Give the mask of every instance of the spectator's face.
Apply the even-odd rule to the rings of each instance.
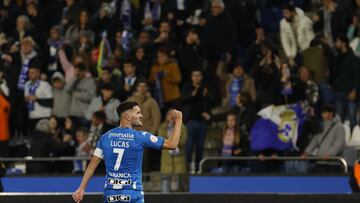
[[[345,42],[344,44],[340,39],[337,39],[335,43],[335,48],[339,50],[340,49],[341,49],[345,46]]]
[[[82,11],[79,18],[81,18],[79,20],[80,24],[87,24],[88,22],[88,16],[87,12]]]
[[[52,40],[56,40],[60,39],[60,33],[55,30],[56,29],[51,29],[50,32],[50,39]]]
[[[54,79],[53,83],[53,87],[56,89],[58,89],[58,90],[63,88],[63,82],[59,79]]]
[[[34,81],[39,79],[40,75],[40,70],[39,70],[35,68],[30,68],[28,72],[29,76],[29,80]]]
[[[293,17],[292,18],[292,14],[291,11],[287,9],[283,9],[283,17],[289,22],[291,22]]]
[[[116,32],[115,37],[115,43],[117,44],[121,44],[122,40],[122,32]]]
[[[216,2],[214,3],[212,3],[211,8],[211,14],[214,16],[218,16],[222,13],[224,9],[221,4],[220,4]]]
[[[124,69],[124,74],[127,76],[133,75],[135,72],[135,67],[130,63],[125,63],[124,66],[123,71]]]
[[[162,52],[158,52],[157,57],[158,63],[161,65],[166,64],[168,62],[168,58],[167,54],[166,54]]]
[[[72,129],[73,123],[72,125],[72,121],[68,116],[65,120],[64,125],[66,130],[67,129],[69,129],[67,130]]]
[[[236,119],[234,115],[229,115],[227,118],[227,126],[230,128],[234,128],[236,125]]]
[[[142,60],[143,59],[145,54],[144,53],[144,49],[142,48],[138,48],[136,51],[136,57],[138,60]]]
[[[331,3],[332,3],[332,0],[323,0],[323,5],[325,8],[329,8]]]
[[[233,75],[237,78],[242,77],[244,75],[244,71],[243,67],[239,65],[240,66],[236,66],[233,71]]]
[[[299,75],[300,79],[300,80],[305,82],[309,80],[309,73],[308,69],[304,68],[300,69]]]
[[[150,41],[148,40],[150,39],[149,36],[149,34],[145,32],[141,32],[139,36],[138,40],[140,44],[144,44]]]
[[[29,42],[23,42],[22,44],[21,42],[21,45],[20,49],[22,50],[20,50],[22,54],[27,55],[31,53],[33,49],[33,47],[31,43]]]
[[[109,71],[105,70],[107,71],[102,71],[101,74],[101,80],[104,82],[110,82],[111,80],[111,73],[110,75]]]
[[[58,125],[57,120],[53,117],[51,117],[49,121],[50,129],[56,129]]]
[[[160,24],[159,31],[160,32],[165,32],[169,33],[171,28],[170,27],[169,23],[165,22],[163,22]]]
[[[66,5],[69,6],[73,5],[74,4],[74,0],[66,0]]]
[[[27,8],[27,11],[29,15],[35,17],[37,14],[37,9],[35,5],[33,4],[29,4]]]
[[[88,39],[86,36],[81,35],[80,34],[79,39],[80,44],[87,44],[89,40]]]
[[[75,69],[75,74],[77,78],[81,78],[85,77],[86,73],[86,71],[82,70],[81,71],[78,67],[75,67],[74,71]]]
[[[333,113],[332,112],[328,112],[324,111],[326,112],[322,112],[322,115],[323,121],[327,121],[332,120],[333,116]]]
[[[107,100],[111,98],[112,98],[114,92],[111,90],[106,89],[102,89],[101,92],[102,95],[105,100]]]
[[[22,31],[26,30],[26,22],[25,18],[21,17],[18,17],[16,23],[16,27],[18,31]]]
[[[76,141],[77,139],[78,143],[82,143],[87,140],[87,136],[84,132],[78,131],[76,133]]]
[[[144,95],[147,93],[148,88],[146,83],[142,82],[143,83],[139,83],[137,86],[137,89],[136,89],[139,94]]]
[[[199,71],[193,71],[191,75],[192,82],[195,84],[200,84],[202,82],[203,78],[203,74]]]

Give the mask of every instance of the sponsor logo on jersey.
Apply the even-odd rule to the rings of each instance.
[[[111,137],[115,137],[120,139],[129,140],[134,140],[134,135],[130,133],[109,133],[110,138]]]
[[[129,173],[117,173],[109,172],[108,175],[115,178],[131,178],[131,174]]]
[[[130,179],[127,180],[121,179],[108,178],[108,184],[113,185],[120,185],[124,186],[126,185],[130,185],[132,184],[132,180]]]
[[[110,202],[116,202],[120,201],[125,202],[130,202],[131,198],[131,196],[129,195],[110,195],[112,196],[107,196],[107,201]]]
[[[152,135],[150,137],[150,141],[154,143],[155,143],[159,140],[158,139],[156,136]]]

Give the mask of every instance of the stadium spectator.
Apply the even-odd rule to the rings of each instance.
[[[69,27],[66,31],[65,35],[65,39],[69,41],[72,44],[79,38],[80,34],[82,31],[86,31],[91,32],[91,38],[93,42],[94,36],[94,35],[92,31],[90,30],[89,13],[85,10],[80,10],[78,13],[74,23],[71,25]]]
[[[326,39],[330,47],[334,48],[335,43],[336,39],[339,35],[344,35],[346,32],[346,15],[344,11],[339,7],[335,1],[336,0],[324,0],[323,2],[323,6],[317,13],[313,18],[314,23],[313,26],[315,33],[324,33]]]
[[[228,66],[229,64],[225,61],[220,61],[217,70],[217,74],[220,79],[221,82],[226,84],[225,89],[226,87],[225,106],[228,107],[232,107],[236,105],[237,95],[240,92],[245,92],[251,95],[251,98],[254,103],[256,100],[256,90],[254,80],[249,76],[245,73],[245,69],[241,63],[235,63],[233,66],[232,72],[228,74]]]
[[[60,24],[62,26],[62,30],[66,31],[69,27],[71,25],[74,23],[75,23],[77,15],[80,9],[80,6],[78,2],[75,1],[77,0],[66,0],[65,2],[65,6],[63,9],[62,14],[62,18]]]
[[[115,98],[119,99],[121,94],[122,90],[119,77],[113,73],[113,69],[111,67],[107,66],[104,66],[102,70],[100,76],[97,81],[97,95],[100,95],[100,91],[103,85],[109,83],[113,84],[114,89],[114,98]]]
[[[136,68],[136,75],[140,78],[148,78],[150,73],[150,65],[146,55],[147,55],[145,48],[141,47],[137,47],[134,52],[132,58],[133,64]]]
[[[176,149],[167,151],[162,151],[161,156],[161,165],[160,169],[161,173],[168,174],[182,174],[186,173],[186,159],[184,147],[185,147],[187,137],[187,133],[186,126],[183,124],[181,128],[181,133],[180,138],[179,145]],[[169,115],[171,109],[170,109],[167,114],[165,121],[161,124],[157,134],[162,137],[167,138],[171,137],[172,133],[174,129],[175,122],[173,118]]]
[[[356,114],[357,90],[360,79],[357,77],[360,73],[358,68],[359,60],[354,54],[349,46],[349,41],[346,36],[337,36],[335,46],[338,52],[338,54],[333,64],[331,64],[331,71],[330,76],[332,80],[332,84],[334,91],[335,101],[336,107],[336,111],[340,116],[343,122],[348,115],[350,122],[351,129],[356,125]]]
[[[62,122],[60,123],[64,123],[63,122],[68,115],[70,110],[68,105],[71,103],[71,95],[67,90],[65,86],[66,86],[66,84],[64,76],[59,72],[55,72],[52,77],[51,79],[52,83],[52,87],[53,97],[54,95],[53,103],[52,114],[59,118]]]
[[[191,75],[192,70],[196,68],[197,67],[203,67],[203,47],[200,40],[199,35],[195,29],[192,29],[187,32],[185,39],[180,44],[177,53],[177,58],[179,65],[181,73],[183,79],[182,84],[184,84],[190,81]]]
[[[340,120],[340,119],[336,114],[335,109],[331,106],[324,106],[321,112],[322,112],[323,129],[322,132],[314,136],[309,144],[306,148],[304,154],[301,156],[305,158],[311,156],[321,157],[326,160],[330,157],[338,156],[342,156],[341,155],[345,147],[345,131],[343,125]]]
[[[286,5],[283,9],[283,14],[284,18],[280,21],[280,30],[281,42],[286,56],[290,64],[292,67],[295,63],[299,65],[299,63],[296,59],[301,52],[310,46],[310,42],[314,37],[314,33],[312,27],[312,22],[304,13],[300,8],[295,7],[291,5]]]
[[[88,157],[92,155],[94,150],[94,149],[91,144],[86,140],[88,140],[89,132],[87,128],[82,128],[79,128],[76,133],[76,139],[78,143],[78,147],[77,145],[76,150],[75,156],[78,157]],[[86,168],[87,164],[87,160],[77,160],[75,161],[74,162],[74,168],[73,172],[75,173],[84,172]]]
[[[62,129],[62,136],[63,138],[69,135],[70,136],[74,139],[75,139],[76,129],[77,131],[78,125],[78,124],[75,119],[74,119],[69,116],[67,117],[66,117],[64,122],[63,125],[64,127]]]
[[[357,57],[360,57],[360,35],[360,10],[358,10],[357,13],[352,16],[352,22],[349,26],[347,32],[347,36],[350,41],[350,44],[349,44],[352,49],[354,53]],[[360,6],[360,2],[359,1],[355,1],[358,2]]]
[[[121,91],[120,99],[121,101],[125,101],[129,96],[131,96],[134,91],[136,82],[137,82],[138,78],[136,74],[136,70],[137,68],[133,62],[131,61],[125,61],[123,65],[123,74],[120,79],[120,83]]]
[[[185,84],[182,89],[182,97],[181,102],[184,115],[184,119],[188,132],[188,136],[186,142],[186,158],[188,167],[190,167],[192,173],[196,173],[199,169],[199,163],[202,158],[204,150],[204,145],[206,137],[207,131],[207,125],[206,121],[210,120],[211,116],[210,108],[212,96],[209,93],[208,87],[204,83],[204,76],[202,71],[198,69],[193,69],[191,77],[191,81]],[[195,166],[196,167],[192,168],[192,160],[193,149],[195,145]]]
[[[180,92],[179,85],[181,81],[181,74],[177,63],[173,60],[170,57],[168,50],[164,49],[165,48],[160,48],[157,52],[157,60],[154,64],[151,69],[149,81],[150,83],[155,85],[154,90],[154,96],[159,104],[160,108],[162,108],[164,113],[169,108],[177,106],[178,101],[177,101],[180,97]]]
[[[97,111],[93,113],[91,121],[91,124],[89,132],[88,141],[91,145],[94,149],[95,148],[98,141],[102,134],[106,132],[111,129],[112,126],[108,125],[106,122],[106,114],[102,111]]]
[[[9,93],[9,89],[5,80],[4,77],[3,71],[0,71],[0,157],[9,157],[9,141],[10,137],[9,122],[9,118],[11,105],[9,101],[8,100]]]
[[[239,124],[237,115],[233,113],[231,113],[227,115],[226,122],[222,132],[222,148],[221,155],[224,157],[231,157],[236,156],[245,155],[247,154],[248,142],[248,138],[245,134],[241,133],[240,126]],[[222,166],[223,172],[226,173],[236,173],[240,172],[240,170],[239,165],[231,161],[223,161]]]
[[[298,73],[297,77],[293,78],[293,82],[294,96],[296,97],[295,101],[302,101],[313,107],[314,107],[318,104],[319,98],[319,88],[315,81],[313,81],[310,75],[310,71],[307,67],[303,66],[301,66],[298,71]]]
[[[261,45],[261,49],[262,57],[257,62],[255,66],[252,71],[252,77],[254,78],[256,87],[257,97],[257,101],[260,106],[266,106],[270,104],[278,104],[280,99],[279,97],[281,89],[280,74],[280,60],[276,54],[272,51],[270,46],[265,43]]]
[[[229,14],[229,13],[225,11],[225,3],[221,0],[215,0],[211,2],[211,14],[206,21],[205,27],[203,32],[206,33],[201,40],[204,44],[205,49],[206,53],[206,58],[208,62],[207,71],[209,75],[209,80],[213,82],[217,82],[216,69],[221,58],[225,56],[235,59],[236,57],[231,55],[236,44],[236,36],[234,27],[235,27],[233,20]]]
[[[95,96],[96,91],[96,87],[95,80],[91,77],[86,77],[86,67],[84,63],[80,63],[75,65],[75,77],[69,82],[68,89],[69,93],[71,93],[71,98],[72,98],[70,106],[70,116],[76,117],[78,121],[79,122],[83,125],[88,125],[88,123],[84,118],[86,110],[88,109],[90,104],[92,100]]]
[[[110,83],[105,83],[101,88],[101,92],[100,96],[93,98],[84,115],[86,119],[90,122],[92,118],[94,112],[99,111],[104,111],[106,115],[106,122],[110,125],[117,125],[119,120],[118,116],[115,111],[116,107],[120,104],[119,100],[113,97],[114,95],[113,85]]]
[[[27,107],[29,114],[29,129],[31,133],[35,127],[36,123],[40,120],[45,118],[49,118],[51,116],[53,99],[53,95],[51,86],[48,82],[40,80],[40,64],[38,60],[31,60],[28,68],[29,80],[25,84],[24,91],[24,95]]]

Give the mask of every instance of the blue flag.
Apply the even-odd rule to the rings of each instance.
[[[294,104],[292,105],[270,106],[263,109],[257,114],[261,116],[255,123],[251,130],[251,151],[261,151],[269,148],[281,151],[286,151],[292,149],[298,149],[296,145],[297,140],[301,133],[301,128],[303,124],[304,120],[304,115],[302,107],[298,104]]]

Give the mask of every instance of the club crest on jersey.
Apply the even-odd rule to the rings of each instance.
[[[150,137],[150,141],[154,143],[155,143],[159,140],[158,139],[156,136],[152,135]]]

